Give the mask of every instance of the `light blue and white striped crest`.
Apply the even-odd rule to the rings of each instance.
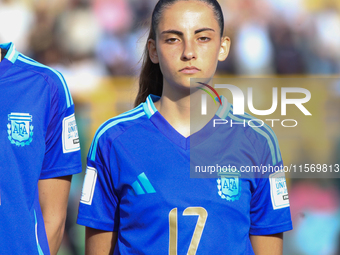
[[[241,193],[240,176],[241,176],[240,172],[227,172],[223,173],[219,173],[220,177],[221,178],[217,179],[217,183],[218,193],[222,199],[226,199],[228,201],[235,201],[240,199]]]
[[[30,114],[26,113],[12,113],[8,115],[8,120],[9,122],[7,126],[8,130],[8,138],[12,144],[14,144],[18,146],[23,146],[28,145],[32,142],[33,138],[33,125],[31,125],[32,120],[32,116]]]

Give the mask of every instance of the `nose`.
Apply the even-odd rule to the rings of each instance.
[[[184,43],[184,47],[181,59],[184,61],[187,61],[198,58],[197,57],[197,56],[194,44],[191,42],[187,41]]]

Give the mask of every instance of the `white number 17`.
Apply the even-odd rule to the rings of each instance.
[[[202,234],[208,215],[207,211],[201,207],[189,207],[184,210],[183,215],[186,216],[199,216],[196,225],[190,244],[187,255],[195,255],[201,238]],[[170,211],[169,216],[169,255],[177,255],[178,232],[177,215],[177,208],[175,208]]]

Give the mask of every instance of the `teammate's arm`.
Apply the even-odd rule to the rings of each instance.
[[[38,184],[39,192],[39,200],[43,216],[51,255],[56,255],[60,246],[63,237],[65,225],[67,210],[67,206],[71,182],[72,176],[66,176],[57,178],[45,179],[39,180]]]
[[[85,254],[88,255],[106,255],[113,254],[117,239],[117,232],[112,232],[95,229],[87,227],[86,228],[86,239]]]
[[[255,255],[282,255],[283,251],[283,233],[279,233],[277,234],[260,236],[262,235],[250,235],[250,238]]]

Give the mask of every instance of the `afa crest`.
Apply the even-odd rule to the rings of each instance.
[[[222,199],[226,199],[228,201],[234,201],[239,200],[239,199],[241,195],[241,188],[239,176],[240,177],[241,175],[239,171],[237,172],[231,172],[219,173],[220,178],[218,180],[217,178],[217,183],[218,193]]]
[[[8,119],[9,123],[7,124],[8,132],[8,138],[12,144],[14,144],[17,146],[23,146],[28,145],[32,142],[33,138],[33,127],[31,124],[32,120],[32,116],[30,114],[26,113],[12,113],[8,115]]]

